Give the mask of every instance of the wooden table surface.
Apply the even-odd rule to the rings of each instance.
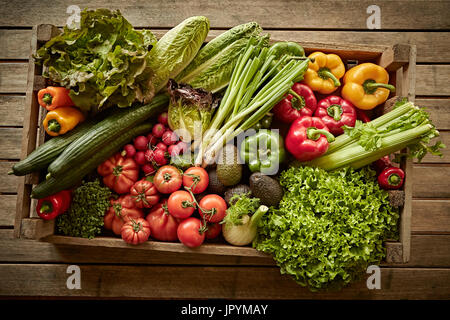
[[[6,174],[13,163],[19,160],[31,27],[42,22],[63,26],[70,15],[66,9],[74,3],[80,7],[119,9],[135,27],[149,27],[159,35],[191,15],[205,15],[211,20],[211,35],[216,35],[235,25],[256,20],[273,38],[286,40],[388,45],[396,43],[408,43],[417,45],[416,104],[427,107],[434,122],[442,134],[442,141],[450,147],[450,1],[285,1],[252,0],[234,1],[226,0],[210,1],[196,0],[108,1],[94,0],[12,1],[0,0],[0,190],[0,296],[61,296],[94,297],[282,299],[450,299],[450,148],[446,149],[444,158],[428,157],[420,164],[414,164],[413,187],[411,261],[404,265],[383,265],[381,269],[381,290],[367,290],[365,280],[335,293],[312,293],[299,286],[288,277],[280,275],[279,269],[270,258],[208,257],[193,254],[158,253],[132,249],[101,249],[90,247],[57,245],[31,240],[17,240],[12,237],[16,202],[17,178]],[[80,266],[82,283],[81,290],[70,290],[66,288],[67,267],[73,264]],[[372,3],[380,7],[381,30],[368,30],[367,20],[371,14],[366,10]]]

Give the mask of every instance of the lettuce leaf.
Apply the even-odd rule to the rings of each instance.
[[[398,210],[390,206],[387,192],[379,188],[374,171],[368,167],[356,170],[350,168],[329,172],[313,167],[292,168],[281,173],[280,183],[286,191],[278,209],[273,208],[263,218],[253,246],[259,250],[272,254],[274,259],[281,269],[281,273],[291,275],[296,282],[314,291],[322,289],[339,288],[359,279],[371,264],[378,265],[385,256],[385,249],[382,243],[387,239],[397,239]]]
[[[104,9],[97,10],[84,10],[81,14],[80,28],[76,29],[71,29],[66,26],[61,34],[53,38],[38,50],[35,56],[36,63],[44,65],[44,75],[54,82],[71,89],[70,95],[76,106],[86,112],[93,111],[114,105],[121,107],[129,107],[135,100],[146,103],[150,101],[153,96],[149,84],[152,71],[147,67],[149,51],[158,41],[149,30],[135,31],[132,26],[121,14],[119,10],[115,11]]]

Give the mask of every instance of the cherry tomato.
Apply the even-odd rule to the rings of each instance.
[[[191,216],[195,210],[195,205],[194,200],[189,192],[183,190],[179,190],[172,193],[169,197],[167,205],[170,214],[176,218],[183,219],[187,218]]]
[[[157,204],[153,207],[149,213],[146,218],[150,225],[151,237],[157,240],[164,241],[178,241],[177,230],[179,224],[179,220],[171,215],[168,210],[167,203],[167,199],[163,199]]]
[[[198,194],[204,192],[207,188],[209,184],[209,176],[206,170],[201,167],[191,167],[184,172],[183,177],[183,186],[190,188],[192,188],[191,190],[194,194]]]
[[[154,183],[158,191],[162,193],[167,194],[177,191],[181,187],[182,183],[182,175],[180,171],[175,167],[171,165],[165,165],[158,169],[154,177],[153,183]]]
[[[202,221],[194,217],[190,217],[182,221],[181,221],[177,229],[177,235],[179,240],[185,245],[192,248],[200,246],[204,242],[205,234],[203,226]]]
[[[226,214],[227,205],[224,199],[218,195],[214,194],[209,194],[202,198],[199,204],[199,213],[203,219],[204,213],[206,216],[205,218],[208,222],[215,223],[222,221]],[[211,211],[209,212],[202,212],[204,211]]]
[[[205,233],[205,237],[208,239],[213,239],[218,237],[222,230],[222,225],[218,223],[207,223],[207,230]]]

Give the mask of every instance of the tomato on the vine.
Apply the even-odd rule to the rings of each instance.
[[[180,222],[177,231],[178,239],[185,245],[192,248],[200,246],[204,241],[205,237],[204,226],[201,220],[194,217],[190,217]]]
[[[207,223],[207,230],[205,233],[206,239],[213,239],[217,238],[220,234],[222,230],[222,225],[218,223]]]
[[[227,205],[224,199],[218,195],[214,194],[209,194],[202,198],[199,203],[199,212],[202,218],[204,218],[207,222],[216,223],[222,221],[226,214]]]
[[[180,188],[182,184],[182,175],[180,171],[175,167],[171,165],[165,165],[158,169],[154,177],[153,182],[159,192],[166,194],[169,194],[174,192]]]
[[[183,186],[191,189],[192,193],[197,194],[204,192],[207,188],[209,184],[209,177],[207,172],[204,168],[200,167],[191,167],[184,172],[183,177]]]
[[[167,205],[169,213],[173,216],[177,218],[184,219],[191,216],[195,210],[195,203],[193,198],[189,192],[183,190],[179,190],[172,193],[169,198]]]

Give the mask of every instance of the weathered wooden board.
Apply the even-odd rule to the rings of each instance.
[[[367,30],[367,18],[373,13],[367,13],[368,6],[374,5],[373,1],[342,1],[338,3],[327,1],[304,1],[300,3],[294,0],[276,1],[256,0],[250,1],[226,0],[209,2],[192,0],[186,1],[144,1],[132,0],[125,2],[118,0],[106,1],[94,0],[83,0],[73,3],[61,0],[52,1],[50,6],[30,0],[26,0],[19,3],[12,1],[4,1],[1,9],[4,13],[0,14],[0,26],[31,26],[42,23],[42,17],[50,17],[47,22],[60,26],[65,25],[71,13],[66,13],[69,5],[75,4],[82,9],[87,7],[92,8],[103,7],[120,10],[133,26],[153,26],[170,28],[189,16],[204,15],[210,19],[212,27],[221,28],[227,28],[242,23],[255,20],[266,28],[287,29],[356,29]],[[376,4],[380,7],[381,29],[411,30],[428,29],[450,29],[450,24],[447,14],[450,10],[449,1],[381,1]]]
[[[307,31],[291,30],[287,31],[273,30],[266,31],[274,39],[281,39],[289,41],[305,42],[312,42],[314,41],[327,43],[331,42],[376,45],[392,45],[398,43],[402,43],[413,44],[417,46],[417,62],[422,63],[431,62],[450,63],[450,52],[448,49],[447,39],[450,33],[446,32],[396,32],[374,31],[367,30],[363,32],[357,31]],[[31,36],[31,30],[15,29],[7,29],[5,30],[0,30],[0,59],[29,59],[29,47]],[[169,29],[155,29],[151,31],[159,38],[166,33]],[[226,31],[224,30],[210,30],[209,36],[214,37]]]
[[[149,251],[145,250],[131,250],[127,248],[100,248],[93,246],[61,245],[33,240],[15,239],[11,230],[0,230],[0,262],[9,262],[14,261],[24,263],[62,262],[67,263],[98,263],[121,264],[142,264],[209,265],[275,265],[274,261],[268,256],[254,257],[241,257],[229,255],[206,255],[193,252],[181,254],[174,252]],[[405,264],[395,264],[395,267],[446,267],[450,265],[450,235],[413,235],[411,239],[411,257],[409,262]],[[390,266],[388,263],[383,266]]]
[[[445,166],[431,165],[415,165],[413,171],[413,198],[450,198],[450,179],[447,177],[450,177],[450,166],[446,165]]]
[[[0,138],[1,136],[0,145],[0,159],[19,159],[21,152],[22,128],[8,128],[0,127]]]
[[[7,95],[0,95],[0,126],[23,126],[23,116],[25,101],[25,96]]]
[[[0,93],[24,93],[26,89],[28,64],[26,63],[0,63]]]
[[[7,174],[11,169],[12,166],[14,162],[0,161],[0,176],[2,180],[2,183],[0,183],[0,193],[15,193],[17,192],[18,184],[18,180],[19,178],[13,175],[9,175]]]
[[[412,209],[412,224],[411,222],[412,231],[416,233],[450,233],[450,199],[434,200],[418,199],[414,199]]]
[[[364,276],[360,281],[338,292],[327,292],[313,293],[297,284],[288,275],[281,275],[277,267],[257,267],[153,266],[81,265],[81,290],[69,290],[66,285],[68,274],[66,273],[68,265],[62,264],[2,264],[0,268],[0,295],[31,296],[107,297],[174,298],[235,299],[394,299],[447,299],[450,294],[450,269],[381,268],[381,290],[369,290],[366,283],[368,275]]]
[[[1,206],[0,215],[0,226],[12,226],[14,223],[15,214],[16,206],[16,195],[0,195],[0,202]]]
[[[430,115],[430,117],[434,125],[440,130],[450,130],[450,99],[446,98],[420,98],[415,100],[415,105],[426,108]]]

